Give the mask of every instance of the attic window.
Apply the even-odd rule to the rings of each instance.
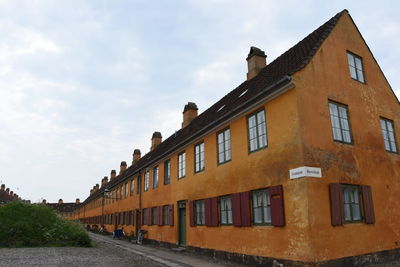
[[[218,112],[222,110],[225,106],[225,104],[221,106],[217,111]]]
[[[241,97],[245,94],[247,93],[248,89],[246,89],[246,90],[242,92],[239,96],[240,97]]]

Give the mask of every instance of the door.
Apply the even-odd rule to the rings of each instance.
[[[179,201],[178,204],[178,242],[180,246],[185,246],[186,244],[186,201]]]

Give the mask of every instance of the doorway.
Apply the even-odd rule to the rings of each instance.
[[[186,246],[186,202],[188,201],[184,200],[186,201],[179,201],[178,204],[178,242],[179,246]]]

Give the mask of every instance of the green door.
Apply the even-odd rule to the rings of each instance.
[[[178,224],[178,237],[179,245],[181,246],[185,246],[186,244],[186,201],[181,201],[179,202],[178,203],[178,213],[179,217]]]

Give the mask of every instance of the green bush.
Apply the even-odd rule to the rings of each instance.
[[[18,202],[11,202],[4,206],[0,207],[0,247],[23,247],[46,246],[91,246],[91,241],[85,229],[79,224],[65,220],[56,214],[51,208],[40,205],[26,204]]]

